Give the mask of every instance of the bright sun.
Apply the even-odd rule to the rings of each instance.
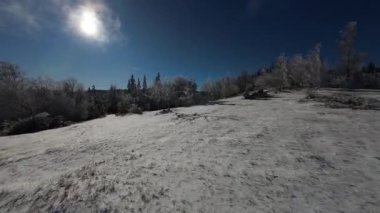
[[[82,33],[86,36],[91,37],[96,37],[99,33],[99,26],[100,22],[95,11],[87,8],[85,8],[80,12],[79,23],[79,28],[81,32]]]

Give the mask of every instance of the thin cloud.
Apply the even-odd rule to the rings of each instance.
[[[25,32],[29,32],[41,29],[41,26],[39,22],[39,17],[35,14],[37,10],[31,2],[30,0],[21,0],[17,1],[5,0],[0,3],[0,12],[2,15],[0,22],[1,26],[8,26],[14,29],[17,28]]]
[[[95,41],[99,43],[108,43],[117,40],[123,36],[120,31],[121,27],[121,23],[119,19],[112,9],[102,0],[1,0],[0,5],[0,12],[3,16],[0,20],[0,26],[2,31],[9,31],[28,32],[30,33],[45,30],[61,30],[72,35],[79,35],[75,28],[76,20],[75,14],[79,8],[86,6],[93,7],[101,22],[99,37]]]
[[[96,14],[98,20],[99,18],[99,25],[97,26],[99,31],[99,35],[94,38],[95,41],[101,43],[108,43],[117,40],[121,37],[120,29],[121,27],[121,23],[118,17],[114,13],[104,2],[100,0],[94,1],[90,1],[82,1],[78,4],[73,4],[69,5],[64,3],[61,7],[65,17],[66,17],[66,21],[67,29],[71,32],[75,34],[80,35],[77,28],[78,24],[78,17],[81,11],[86,8],[91,8]]]

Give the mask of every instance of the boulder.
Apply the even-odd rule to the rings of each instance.
[[[265,99],[273,97],[274,96],[270,95],[268,90],[261,89],[259,90],[254,91],[250,92],[247,92],[244,94],[244,98],[247,99]]]

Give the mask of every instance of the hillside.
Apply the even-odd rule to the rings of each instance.
[[[380,111],[326,108],[315,102],[298,103],[304,92],[280,93],[272,100],[245,100],[241,97],[226,99],[212,105],[173,109],[173,113],[161,114],[146,112],[142,115],[110,116],[61,128],[23,135],[0,137],[0,212],[192,212],[374,212],[380,208]],[[373,92],[374,96],[380,97],[378,93]]]

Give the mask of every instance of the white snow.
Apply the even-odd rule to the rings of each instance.
[[[317,102],[301,103],[297,101],[305,95],[301,92],[277,94],[277,98],[269,100],[245,100],[241,97],[223,100],[223,104],[174,109],[174,113],[159,115],[154,112],[146,112],[142,115],[110,116],[62,128],[24,135],[0,137],[0,212],[190,212],[378,212],[380,208],[380,111],[323,108]]]

